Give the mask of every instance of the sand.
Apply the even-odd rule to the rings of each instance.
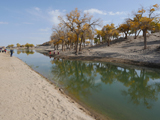
[[[0,120],[93,120],[93,118],[85,112],[86,110],[72,100],[64,94],[61,93],[55,86],[51,84],[44,78],[40,75],[34,71],[27,65],[16,57],[9,57],[9,54],[1,53],[0,54]]]

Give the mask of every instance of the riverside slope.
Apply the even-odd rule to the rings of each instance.
[[[91,120],[95,119],[82,110],[85,108],[81,109],[80,110],[81,107],[72,100],[65,95],[61,93],[56,89],[54,85],[52,85],[44,78],[34,71],[27,65],[16,57],[9,57],[9,54],[1,53],[0,54],[0,107],[0,120]]]

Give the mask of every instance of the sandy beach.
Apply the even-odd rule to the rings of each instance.
[[[10,57],[9,54],[1,53],[0,54],[0,88],[0,120],[93,120],[94,118],[87,114],[86,110],[76,103],[66,95],[61,93],[55,86],[51,84],[44,78],[40,75],[34,71],[27,65],[16,57]]]

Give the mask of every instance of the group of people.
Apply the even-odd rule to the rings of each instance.
[[[14,49],[10,49],[10,57],[12,57],[14,51],[12,50]],[[6,53],[7,51],[5,48],[4,51],[1,51]]]

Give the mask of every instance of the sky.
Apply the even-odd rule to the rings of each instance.
[[[59,25],[57,24],[61,21],[59,21],[58,16],[63,16],[65,19],[65,15],[70,12],[76,8],[81,11],[81,15],[87,12],[91,15],[93,15],[93,19],[95,19],[100,18],[103,22],[102,26],[103,25],[114,23],[116,27],[117,26],[121,24],[125,21],[125,19],[129,17],[132,18],[132,12],[137,10],[142,7],[147,8],[155,4],[160,4],[160,0],[0,0],[0,46],[6,46],[10,44],[14,44],[16,46],[17,43],[21,44],[25,45],[24,44],[28,43],[36,45],[41,44],[45,42],[50,41],[50,37],[52,33],[53,29],[52,31],[53,26]],[[99,27],[97,27],[97,29],[102,29]]]

